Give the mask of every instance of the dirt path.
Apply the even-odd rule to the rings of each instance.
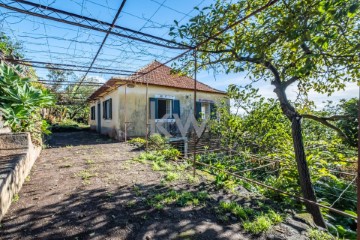
[[[163,207],[156,209],[148,205],[149,199],[155,197],[154,193],[166,193],[174,189],[184,189],[188,191],[210,191],[202,181],[196,184],[189,184],[185,182],[171,183],[164,184],[161,171],[152,171],[149,165],[129,160],[140,153],[126,143],[118,143],[94,133],[86,132],[75,133],[55,133],[48,143],[48,148],[43,151],[40,158],[35,164],[30,176],[20,192],[19,197],[12,205],[1,224],[0,233],[0,239],[251,239],[257,239],[265,237],[254,237],[243,233],[236,219],[225,224],[220,221],[213,210],[211,201],[207,205],[176,207]],[[289,237],[299,240],[304,237],[301,233],[302,229],[287,228]]]

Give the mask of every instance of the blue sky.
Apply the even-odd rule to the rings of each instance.
[[[88,66],[99,47],[106,33],[104,33],[39,18],[16,13],[0,8],[0,26],[5,33],[17,41],[22,42],[26,59],[49,62],[81,65]],[[204,7],[212,3],[212,0],[127,0],[125,6],[116,23],[118,25],[165,38],[170,39],[168,35],[169,28],[176,20],[181,23],[185,23],[196,14],[195,6]],[[94,66],[130,70],[137,70],[155,59],[163,62],[183,52],[179,50],[167,49],[110,35]],[[122,1],[106,0],[31,0],[34,2],[108,22],[112,21]],[[230,84],[245,84],[249,82],[245,74],[229,75],[220,74],[216,76],[207,72],[201,72],[197,75],[199,80],[213,87],[223,90]],[[323,100],[337,100],[341,98],[358,97],[358,87],[354,84],[349,84],[344,91],[338,92],[329,97],[310,92],[310,97],[321,107]],[[259,83],[254,86],[259,88],[261,94],[267,97],[275,97],[272,86],[268,83]],[[102,81],[107,80],[111,75],[93,73],[88,76],[96,77]],[[37,73],[41,78],[46,79],[47,70],[37,68]],[[291,100],[296,98],[296,87],[292,87],[288,91]],[[9,0],[3,1],[17,7],[21,6]]]

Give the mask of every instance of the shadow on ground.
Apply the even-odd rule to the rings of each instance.
[[[111,192],[106,189],[98,189],[87,191],[80,191],[71,195],[59,202],[42,207],[41,211],[32,212],[31,208],[19,210],[16,215],[26,214],[27,218],[22,221],[4,222],[3,227],[2,239],[117,239],[181,239],[185,238],[196,239],[244,239],[239,232],[238,226],[233,224],[225,225],[217,224],[213,214],[210,210],[211,204],[195,207],[179,207],[171,205],[160,210],[155,209],[148,205],[148,197],[160,192],[162,193],[170,191],[169,187],[154,185],[136,186],[138,190],[134,192],[133,187],[121,187]],[[201,189],[203,185],[197,185],[193,189]]]
[[[47,136],[45,142],[47,147],[54,148],[69,146],[77,146],[94,145],[110,143],[115,143],[119,141],[117,141],[108,137],[104,135],[102,135],[90,130],[82,130],[84,131],[72,132],[58,132]]]

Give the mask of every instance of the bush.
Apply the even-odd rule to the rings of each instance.
[[[179,150],[174,148],[168,148],[170,149],[165,149],[157,152],[161,155],[165,157],[163,158],[166,160],[177,160],[180,156],[181,154]]]
[[[44,108],[54,105],[54,98],[49,91],[40,85],[30,81],[30,79],[21,77],[11,68],[1,63],[0,68],[0,111],[2,112],[5,119],[5,126],[9,126],[13,132],[30,132],[33,142],[37,145],[42,145],[42,134],[49,134],[47,122],[42,119],[40,111]]]
[[[129,139],[128,143],[135,146],[139,148],[144,148],[146,144],[146,140],[142,138],[134,138],[130,140]]]

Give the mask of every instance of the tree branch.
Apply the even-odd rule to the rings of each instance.
[[[320,117],[308,114],[303,114],[302,116],[303,118],[307,118],[318,122],[336,131],[340,136],[342,138],[345,140],[348,140],[348,137],[341,129],[330,123],[327,121],[334,121],[345,118],[345,115],[336,115],[329,117]],[[347,118],[350,116],[346,116]]]
[[[283,82],[282,86],[283,84],[284,89],[285,89],[290,85],[300,79],[299,77],[295,76],[293,77],[288,80],[284,82]]]

